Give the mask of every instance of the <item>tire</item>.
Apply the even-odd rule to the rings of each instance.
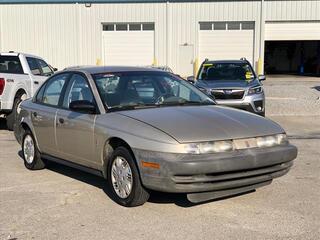
[[[15,97],[12,112],[9,114],[8,114],[6,119],[7,123],[7,129],[11,131],[14,130],[14,127],[16,123],[18,115],[18,109],[21,102],[25,99],[26,99],[27,95],[24,93],[22,93]]]
[[[35,140],[33,135],[30,130],[26,130],[23,136],[22,141],[22,151],[24,162],[25,167],[30,170],[39,170],[45,168],[45,163],[42,159]]]
[[[109,188],[110,186],[112,196],[114,201],[123,206],[128,207],[133,207],[142,205],[149,199],[149,194],[143,186],[142,186],[139,173],[134,159],[132,155],[127,148],[123,147],[119,147],[114,150],[108,162],[107,171],[107,177]],[[129,183],[131,178],[131,184],[124,184],[120,179],[126,178],[126,182]],[[116,170],[123,170],[123,173]],[[128,191],[123,192],[124,189]],[[123,196],[120,196],[122,192]],[[116,177],[119,181],[117,182]],[[129,176],[131,172],[131,177]],[[131,190],[129,190],[131,185]]]
[[[265,111],[261,112],[257,114],[263,117],[265,117]]]

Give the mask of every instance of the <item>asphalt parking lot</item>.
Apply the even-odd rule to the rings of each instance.
[[[183,195],[153,193],[150,200],[145,205],[135,208],[125,208],[118,205],[110,199],[103,179],[72,169],[53,164],[47,169],[39,171],[27,171],[19,154],[20,147],[14,138],[13,133],[6,130],[2,120],[0,124],[0,240],[17,239],[184,239],[320,239],[320,123],[320,78],[308,78],[280,77],[274,76],[265,82],[267,98],[267,116],[282,125],[286,130],[292,143],[298,147],[299,153],[294,165],[289,174],[274,180],[272,184],[250,193],[197,205],[190,205]]]

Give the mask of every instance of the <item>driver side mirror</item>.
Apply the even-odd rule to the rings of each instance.
[[[85,100],[75,100],[77,101],[72,101],[69,105],[70,110],[77,112],[89,114],[95,114],[96,112],[96,108],[95,104],[89,101]]]
[[[58,68],[52,67],[50,64],[48,65],[50,69],[54,72],[58,71]]]
[[[189,76],[188,78],[187,76],[187,81],[193,84],[195,83],[195,77],[193,76]]]
[[[259,75],[258,78],[259,81],[265,81],[266,79],[265,75]]]

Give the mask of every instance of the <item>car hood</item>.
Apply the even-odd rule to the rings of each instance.
[[[227,107],[213,106],[180,106],[178,107],[164,107],[148,109],[143,109],[118,112],[118,114],[140,121],[166,133],[181,143],[192,142],[197,142],[218,140],[247,138],[275,134],[284,132],[284,130],[277,124],[270,120],[244,111]]]
[[[213,89],[226,88],[246,88],[251,87],[255,85],[259,85],[260,84],[256,81],[255,80],[253,81],[247,82],[249,81],[225,81],[221,80],[211,81],[206,81],[198,80],[196,84],[196,85],[200,87]]]

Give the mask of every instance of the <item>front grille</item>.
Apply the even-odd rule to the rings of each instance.
[[[244,95],[245,90],[237,89],[213,89],[212,88],[211,93],[215,98],[215,99],[220,100],[227,100],[238,99],[242,99]]]

